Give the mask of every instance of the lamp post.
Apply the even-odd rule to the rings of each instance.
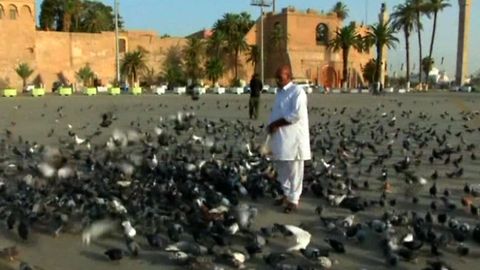
[[[120,67],[119,48],[119,26],[118,22],[119,18],[119,4],[118,0],[115,0],[114,4],[115,22],[115,47],[116,67],[116,79],[118,84],[120,84]]]
[[[264,82],[264,34],[263,15],[263,11],[264,7],[270,7],[271,5],[271,1],[267,0],[252,0],[251,5],[260,7],[261,14],[260,21],[260,33],[261,31],[260,38],[260,69],[262,85]]]

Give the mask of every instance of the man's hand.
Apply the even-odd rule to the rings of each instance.
[[[267,127],[267,132],[270,134],[272,134],[276,132],[280,127],[290,125],[291,123],[287,121],[283,118],[282,118],[270,123]]]
[[[275,133],[278,129],[279,128],[276,124],[275,126],[275,122],[271,123],[271,124],[267,126],[267,131],[270,135],[271,134]]]

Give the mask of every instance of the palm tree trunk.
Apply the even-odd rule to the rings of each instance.
[[[380,84],[380,77],[382,65],[383,59],[383,47],[381,44],[377,44],[377,58],[375,74],[375,82],[378,84]],[[383,85],[380,85],[379,90],[380,91],[383,89]]]
[[[434,12],[433,24],[432,35],[431,39],[429,55],[429,59],[432,59],[433,50],[436,33],[437,19],[437,12]]]
[[[238,59],[239,51],[237,48],[235,51],[234,67],[235,80],[239,79],[238,78]]]
[[[417,27],[418,40],[419,46],[419,83],[422,83],[422,67],[421,69],[422,63],[422,57],[423,59],[422,50],[422,43],[421,30],[419,24]],[[420,13],[417,13],[417,23],[420,24]]]
[[[70,32],[71,28],[71,14],[69,12],[65,12],[63,16],[63,32]]]
[[[410,34],[408,30],[409,29],[404,28],[405,39],[406,53],[406,74],[407,92],[410,85],[410,45],[409,40]]]
[[[349,48],[343,48],[342,52],[343,62],[343,68],[342,83],[342,87],[348,87],[348,62]]]

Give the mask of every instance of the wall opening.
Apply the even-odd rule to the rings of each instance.
[[[327,25],[323,23],[321,23],[317,25],[316,30],[316,44],[319,45],[327,45],[329,40],[329,29]]]
[[[31,18],[33,17],[31,8],[29,6],[25,5],[23,7],[22,5],[21,12],[21,16],[24,18]]]
[[[16,20],[18,16],[18,10],[16,6],[12,5],[10,5],[9,8],[9,16],[10,20]]]
[[[126,39],[122,38],[119,38],[119,53],[126,53],[127,51],[127,44]]]

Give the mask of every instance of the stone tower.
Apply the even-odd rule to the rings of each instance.
[[[19,87],[21,84],[21,80],[15,72],[13,68],[20,63],[25,62],[33,66],[35,59],[35,0],[0,0],[0,40],[2,44],[0,47],[0,79],[7,82],[11,86]]]
[[[380,70],[379,81],[381,83],[382,87],[385,87],[385,80],[387,72],[386,73],[388,54],[388,49],[385,45],[383,49],[382,47],[382,51],[383,57]],[[379,15],[379,22],[382,24],[386,23],[389,19],[389,15],[387,9],[385,1],[381,6],[381,11]]]
[[[459,4],[459,20],[457,53],[456,76],[456,83],[459,85],[463,85],[468,74],[468,61],[470,25],[471,9],[471,0],[458,0]]]

